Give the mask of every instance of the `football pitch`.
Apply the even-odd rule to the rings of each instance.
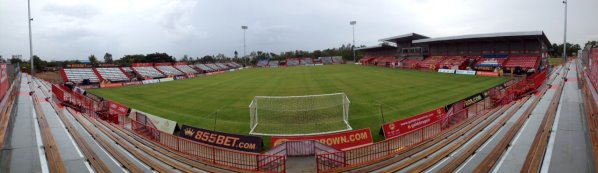
[[[389,122],[401,119],[442,106],[452,103],[500,84],[509,80],[509,78],[471,76],[384,68],[353,65],[328,65],[322,66],[278,68],[253,68],[217,75],[199,77],[187,80],[180,80],[164,83],[116,88],[88,90],[89,92],[151,114],[173,120],[179,123],[214,130],[247,135],[250,130],[250,116],[249,105],[255,96],[285,96],[312,95],[334,93],[345,93],[350,100],[349,123],[353,129],[370,128],[376,141],[384,138],[378,134],[382,121]],[[264,143],[269,146],[269,138],[265,137]]]

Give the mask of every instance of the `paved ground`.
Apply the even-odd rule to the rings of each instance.
[[[589,138],[586,119],[583,108],[583,103],[577,77],[577,71],[573,65],[567,76],[567,81],[565,85],[555,121],[552,132],[543,166],[542,172],[553,172],[557,173],[566,172],[592,172],[594,169],[591,142]]]
[[[21,80],[20,92],[17,98],[14,113],[7,131],[6,142],[5,148],[2,150],[0,164],[0,172],[13,172],[17,173],[42,172],[43,167],[47,173],[47,170],[45,158],[40,160],[41,153],[40,155],[41,138],[34,113],[33,104],[31,97],[28,93],[30,91],[27,78],[23,77]]]
[[[541,99],[536,107],[532,112],[530,116],[524,123],[524,124],[515,137],[511,142],[511,146],[507,150],[499,162],[498,162],[494,171],[497,172],[519,172],[522,168],[532,144],[535,136],[555,94],[558,84],[561,83],[562,79],[564,73],[560,72],[556,72],[560,74],[558,74],[552,83],[552,87],[549,88]]]
[[[287,157],[286,167],[286,171],[290,173],[303,172],[316,172],[316,169],[315,156],[305,156],[303,157]]]

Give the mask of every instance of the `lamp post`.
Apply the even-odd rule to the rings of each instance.
[[[566,43],[567,29],[567,0],[564,0],[563,3],[565,5],[564,9],[565,7],[564,14],[564,34],[563,51],[563,64],[565,64],[567,59],[566,56],[567,55],[566,52],[566,45],[567,41]]]
[[[31,27],[31,23],[33,19],[34,18],[31,18],[30,1],[31,0],[28,0],[28,17],[29,35],[29,42],[30,54],[31,72],[31,76],[33,76],[35,71],[34,70],[34,63],[32,47],[32,36]]]
[[[355,50],[355,27],[356,21],[350,21],[350,25],[352,26],[353,32],[353,43],[352,47],[353,51],[353,63],[357,62],[356,61]]]
[[[241,26],[241,27],[243,30],[244,47],[243,51],[244,49],[243,54],[244,52],[243,57],[246,58],[247,58],[246,60],[246,64],[247,66],[249,62],[247,57],[246,56],[246,33],[245,35],[247,28],[248,30],[248,26]]]

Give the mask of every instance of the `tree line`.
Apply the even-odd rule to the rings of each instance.
[[[207,55],[200,57],[193,57],[185,55],[177,60],[176,58],[166,53],[136,54],[127,55],[115,60],[112,54],[108,53],[105,53],[102,59],[99,58],[94,55],[87,56],[87,60],[73,60],[55,61],[57,60],[47,61],[37,55],[33,55],[35,71],[41,71],[48,67],[64,67],[70,64],[90,64],[94,65],[99,64],[114,64],[120,66],[130,66],[134,63],[150,63],[173,62],[187,62],[190,64],[201,63],[234,62],[245,65],[256,64],[258,60],[268,59],[277,60],[282,60],[289,58],[309,57],[314,58],[326,56],[341,56],[346,60],[353,60],[353,45],[349,44],[344,44],[339,47],[320,50],[309,51],[301,50],[289,51],[277,53],[261,51],[254,51],[244,57],[240,57],[237,51],[234,52],[234,56],[230,57],[223,54],[211,55]],[[20,63],[23,71],[30,71],[30,61],[15,57],[14,57],[7,60],[12,64]],[[364,56],[361,52],[357,52],[356,53],[357,60]],[[364,47],[363,45],[359,47]]]

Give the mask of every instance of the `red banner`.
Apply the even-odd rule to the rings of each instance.
[[[121,83],[101,83],[100,86],[100,88],[111,88],[120,87],[124,85]]]
[[[497,72],[491,72],[477,71],[477,74],[475,75],[482,76],[488,76],[495,77],[499,76],[499,73]]]
[[[373,139],[371,135],[371,132],[369,128],[365,128],[363,129],[355,130],[331,134],[327,134],[314,136],[310,136],[278,137],[272,136],[271,143],[273,147],[280,144],[284,143],[286,141],[309,140],[316,140],[322,143],[330,146],[336,149],[343,150],[357,147],[365,145],[372,144],[373,143]]]
[[[431,124],[441,119],[446,115],[446,111],[444,107],[441,107],[428,112],[427,112],[414,116],[404,119],[385,124],[383,126],[383,130],[385,138],[388,139],[404,134],[417,129],[418,128],[423,127],[429,124]]]
[[[8,74],[8,68],[7,64],[0,64],[0,100],[6,94],[10,85],[9,83]]]
[[[128,110],[129,108],[125,106],[115,102],[111,101],[107,101],[109,108],[109,113],[112,114],[126,115],[128,112]]]
[[[172,66],[172,63],[154,63],[154,66]]]

